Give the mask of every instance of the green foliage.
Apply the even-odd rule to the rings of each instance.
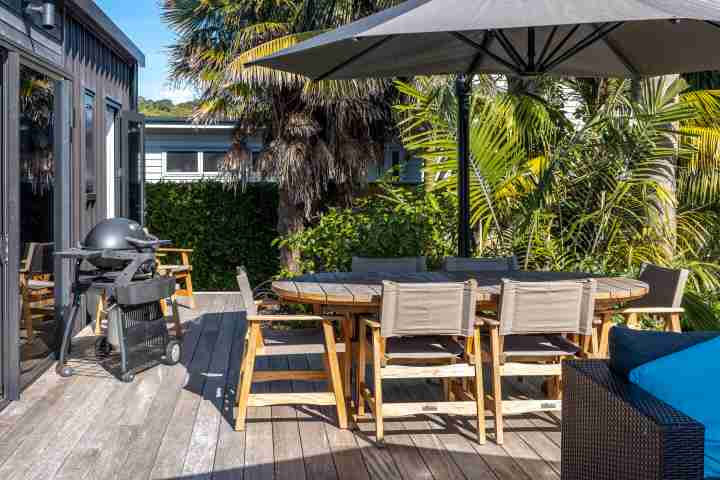
[[[150,231],[161,238],[172,240],[175,247],[196,249],[191,258],[194,288],[201,291],[236,290],[235,267],[243,265],[247,268],[253,285],[257,285],[275,275],[279,268],[278,253],[272,242],[277,236],[277,188],[271,184],[250,184],[244,192],[228,190],[221,182],[204,180],[190,183],[166,183],[146,184],[146,222]]]
[[[478,232],[478,255],[516,253],[526,270],[577,270],[597,273],[636,275],[643,261],[692,270],[685,301],[687,325],[700,330],[720,326],[710,304],[720,290],[720,267],[717,260],[720,220],[719,129],[720,95],[715,91],[685,92],[685,81],[648,80],[641,83],[639,101],[631,101],[630,81],[564,80],[564,89],[557,88],[558,82],[540,78],[526,83],[506,80],[509,87],[488,76],[477,76],[471,106],[470,131],[472,219]],[[398,85],[406,101],[397,107],[404,144],[425,160],[426,174],[434,190],[455,191],[457,169],[455,99],[452,90],[435,79],[420,79]],[[571,103],[578,105],[571,124],[561,106]]]
[[[455,196],[448,192],[426,192],[422,189],[407,189],[382,183],[380,187],[381,193],[365,198],[357,199],[351,208],[332,208],[322,215],[315,225],[282,239],[280,243],[301,252],[301,272],[330,271],[350,271],[352,256],[382,257],[427,256],[429,267],[438,267],[444,257],[454,255],[457,247],[457,204]]]
[[[170,99],[156,100],[146,99],[143,97],[139,97],[139,112],[149,117],[162,117],[185,118],[191,117],[198,102],[192,101],[175,104]]]

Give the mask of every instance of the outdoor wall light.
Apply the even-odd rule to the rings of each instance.
[[[40,25],[47,30],[54,30],[56,26],[55,4],[52,2],[44,1],[39,3],[31,2],[28,3],[25,9],[26,14],[31,15],[39,15],[41,19]]]

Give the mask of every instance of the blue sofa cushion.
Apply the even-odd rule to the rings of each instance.
[[[720,476],[720,409],[717,404],[720,399],[720,361],[720,338],[713,338],[638,366],[631,371],[629,377],[630,381],[671,406],[703,424],[705,428],[705,448],[704,473],[706,478]]]
[[[665,356],[688,348],[719,336],[720,332],[703,332],[677,333],[633,330],[625,327],[616,327],[611,329],[609,341],[610,358],[609,363],[610,368],[617,374],[627,379],[632,370],[639,366]]]

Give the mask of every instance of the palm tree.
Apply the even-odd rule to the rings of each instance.
[[[222,118],[237,120],[236,141],[224,164],[225,177],[234,185],[244,185],[251,170],[259,170],[265,177],[276,179],[279,188],[278,229],[282,236],[300,230],[319,208],[331,190],[340,200],[348,200],[364,183],[368,165],[378,161],[383,152],[382,145],[388,136],[393,134],[390,106],[393,99],[392,85],[386,81],[333,81],[311,82],[301,76],[245,64],[255,59],[275,52],[322,32],[391,6],[400,0],[164,0],[164,19],[178,34],[176,43],[171,47],[171,76],[179,84],[191,84],[204,93],[193,117],[198,121],[211,121]],[[248,136],[262,134],[267,146],[253,166],[244,142]],[[285,248],[281,253],[283,264],[291,271],[295,270],[296,255]]]

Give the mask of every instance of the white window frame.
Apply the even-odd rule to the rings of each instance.
[[[191,149],[186,150],[174,150],[162,152],[162,176],[172,178],[186,178],[199,179],[205,177],[216,177],[221,173],[217,172],[204,172],[204,151],[195,151]],[[197,156],[197,170],[190,172],[174,172],[168,171],[167,164],[167,159],[168,153],[195,153]],[[208,153],[225,153],[227,152],[219,149],[217,150],[208,149]]]

